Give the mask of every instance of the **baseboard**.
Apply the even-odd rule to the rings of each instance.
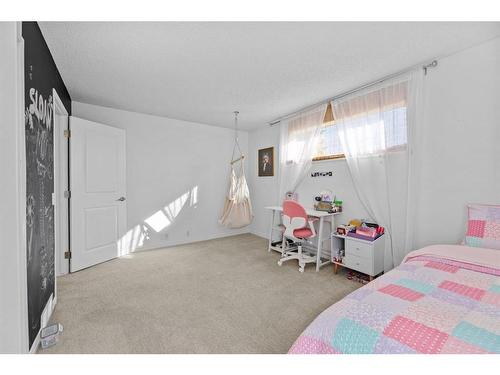
[[[255,231],[251,231],[250,233],[257,236],[262,238],[267,239],[269,238],[269,234],[267,233],[262,233]]]
[[[146,251],[156,250],[176,246],[190,244],[211,240],[228,237],[251,233],[249,230],[242,230],[234,233],[219,233],[211,235],[206,236],[203,238],[192,240],[168,241],[164,243],[135,249],[132,253],[136,253]]]

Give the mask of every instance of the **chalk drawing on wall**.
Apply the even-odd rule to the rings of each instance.
[[[40,328],[40,318],[44,308],[50,297],[54,292],[55,275],[54,270],[55,244],[54,225],[54,209],[52,203],[52,195],[54,191],[54,167],[53,152],[54,148],[53,135],[53,116],[52,95],[49,94],[46,99],[36,88],[29,88],[29,103],[25,111],[27,194],[26,216],[27,234],[27,265],[28,287],[28,308],[30,347]]]

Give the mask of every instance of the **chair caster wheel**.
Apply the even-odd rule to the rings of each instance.
[[[280,261],[277,262],[278,266],[282,266],[282,262]]]
[[[304,268],[302,266],[300,269],[299,267],[299,272],[302,273],[304,272]]]

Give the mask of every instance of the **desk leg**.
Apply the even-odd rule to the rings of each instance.
[[[333,258],[331,242],[331,237],[332,233],[336,233],[335,216],[336,215],[332,215],[330,218],[330,222],[331,228],[329,235],[330,241],[330,256],[329,260],[331,261]]]
[[[273,210],[271,210],[272,219],[271,220],[271,225],[269,233],[269,237],[268,252],[271,252],[271,246],[272,242],[273,232],[275,217],[275,211]]]
[[[323,217],[320,217],[319,224],[318,242],[316,260],[316,271],[318,272],[320,268],[321,262],[321,254],[323,238],[323,221],[324,221]]]

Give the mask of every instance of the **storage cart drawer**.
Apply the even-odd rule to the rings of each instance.
[[[349,268],[369,275],[373,276],[373,270],[372,259],[370,259],[346,253],[346,255],[343,260],[344,265]]]
[[[346,242],[346,256],[351,255],[367,259],[372,259],[373,255],[372,253],[373,251],[373,247],[371,244],[365,243],[358,241],[347,239]]]

